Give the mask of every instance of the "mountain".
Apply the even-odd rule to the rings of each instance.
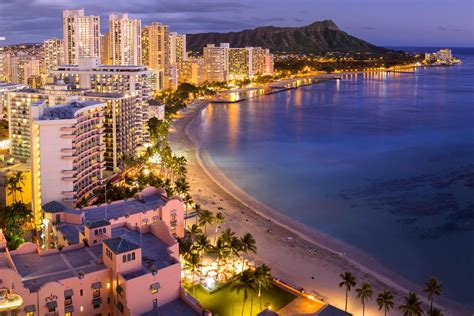
[[[239,32],[219,33],[209,33],[187,34],[187,50],[200,51],[208,44],[230,43],[230,47],[241,47],[252,46],[268,48],[273,52],[298,52],[311,53],[333,51],[381,52],[387,51],[385,48],[379,47],[352,36],[343,31],[331,20],[325,20],[301,27],[280,27],[268,26],[245,30]]]

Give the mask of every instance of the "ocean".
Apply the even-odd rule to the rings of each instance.
[[[474,306],[474,194],[474,49],[453,49],[453,54],[464,60],[460,66],[420,68],[415,73],[389,73],[346,75],[342,79],[251,99],[238,103],[209,105],[195,123],[196,137],[200,147],[207,152],[215,165],[232,181],[247,193],[268,206],[320,231],[370,254],[387,267],[410,280],[420,284],[434,274],[444,285],[444,295],[466,304]],[[432,51],[435,49],[419,48],[412,51]]]

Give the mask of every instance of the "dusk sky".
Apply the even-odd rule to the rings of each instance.
[[[62,10],[66,8],[84,8],[87,15],[101,15],[102,32],[107,30],[108,14],[112,12],[128,12],[131,17],[141,18],[143,26],[155,20],[169,25],[173,31],[188,33],[208,31],[226,32],[269,25],[282,26],[302,26],[318,20],[331,19],[344,31],[378,45],[393,46],[419,46],[474,47],[474,0],[468,0],[240,0],[93,0],[0,0],[0,36],[7,36],[6,44],[29,42],[39,42],[51,36],[62,37]]]

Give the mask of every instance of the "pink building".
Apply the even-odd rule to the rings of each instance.
[[[126,200],[81,210],[71,210],[56,201],[44,205],[43,231],[58,248],[44,251],[29,242],[12,252],[8,250],[2,234],[0,232],[0,314],[5,311],[11,315],[169,315],[169,311],[179,311],[178,315],[200,315],[199,307],[189,300],[180,287],[181,265],[179,261],[179,247],[175,237],[184,235],[184,209],[182,201],[178,198],[167,198],[163,191],[148,187],[140,193],[136,199]]]

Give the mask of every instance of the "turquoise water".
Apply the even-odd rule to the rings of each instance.
[[[245,191],[269,206],[316,229],[368,252],[388,267],[411,280],[420,283],[432,275],[438,276],[444,285],[446,295],[464,303],[474,306],[474,195],[474,50],[460,55],[464,62],[462,66],[418,69],[414,74],[379,74],[347,76],[340,80],[257,98],[236,104],[211,104],[202,114],[194,126],[198,141],[225,175]]]

